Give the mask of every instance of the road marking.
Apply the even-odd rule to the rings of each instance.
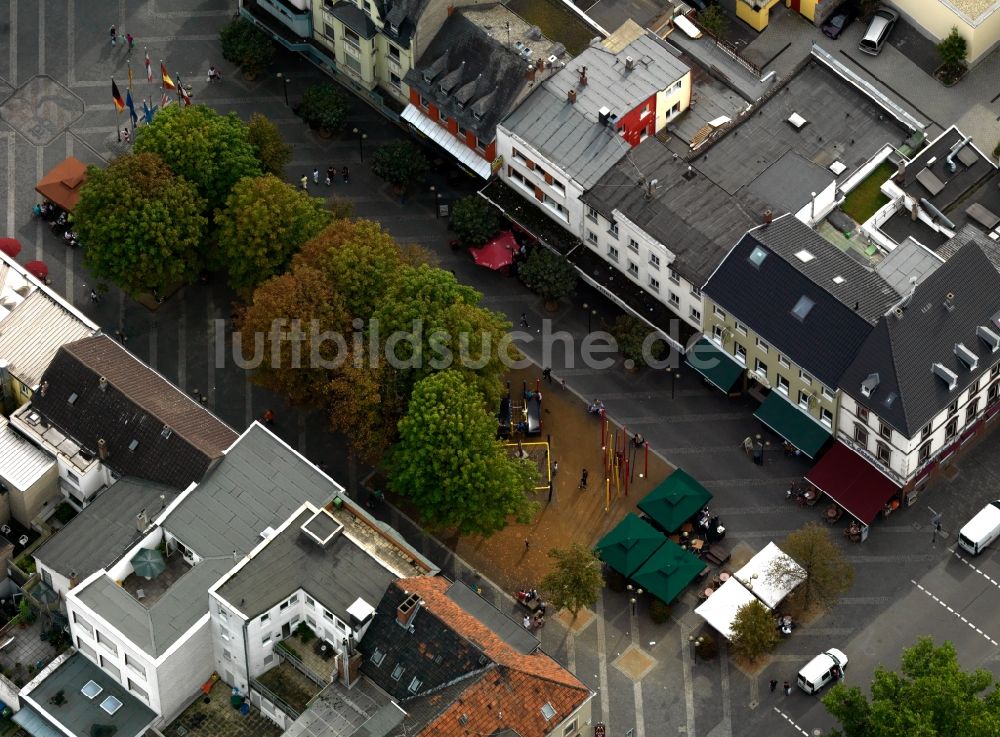
[[[722,720],[715,733],[728,737],[732,737],[732,724],[731,695],[729,669],[728,665],[729,660],[725,644],[720,642],[719,647],[720,651],[721,677],[722,707]]]
[[[74,260],[75,254],[72,249],[67,249],[65,264],[66,268],[65,279],[65,290],[64,297],[70,304],[74,304],[75,286]],[[74,138],[70,135],[66,135],[66,153],[67,157],[72,156],[74,149]]]
[[[45,2],[39,2],[38,7],[38,40],[37,44],[38,52],[38,75],[45,75]]]
[[[966,617],[961,615],[941,601],[922,585],[911,579],[911,583],[923,592],[936,601],[944,608],[953,614],[963,622],[980,634],[995,646],[997,646],[998,642],[973,624]]]
[[[35,260],[44,260],[43,247],[43,237],[42,218],[36,218],[36,239]],[[42,146],[36,147],[36,181],[40,180],[44,173],[44,162],[43,158],[44,150]]]
[[[791,726],[802,734],[806,737],[809,737],[809,733],[795,722],[790,716],[782,711],[777,707],[773,707],[775,712],[784,718]]]
[[[680,646],[682,657],[682,664],[686,713],[686,737],[695,737],[695,712],[691,648],[688,638],[692,630],[687,630],[679,626],[680,636]]]
[[[16,168],[15,155],[16,157],[15,136],[13,132],[5,133],[7,140],[7,181],[6,185],[7,189],[7,233],[14,233],[15,200],[16,180],[15,176]]]
[[[67,0],[67,27],[69,31],[67,34],[67,87],[71,89],[74,85],[75,61],[75,37],[73,30],[75,27],[75,4],[74,0]]]
[[[9,21],[9,31],[7,38],[10,45],[9,81],[12,87],[17,87],[17,42],[18,38],[17,25],[17,12],[18,4],[17,0],[10,0]]]
[[[968,560],[961,555],[953,547],[952,552],[956,558],[996,587],[1000,589],[1000,584],[990,576],[974,565]]]
[[[572,673],[576,674],[575,636],[573,633],[572,629],[568,629],[566,639],[566,649],[567,667]]]
[[[606,649],[605,644],[605,627],[603,593],[598,598],[595,608],[597,631],[597,650],[599,674],[599,680],[601,695],[601,704],[602,722],[610,729],[610,712]]]
[[[634,733],[635,737],[645,737],[645,722],[641,680],[633,682],[635,724]],[[639,620],[637,607],[630,605],[629,611],[630,623],[630,635],[632,644],[638,648],[641,648],[641,642],[639,634]]]

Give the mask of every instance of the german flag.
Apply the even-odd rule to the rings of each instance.
[[[176,90],[176,86],[171,78],[168,73],[164,63],[162,61],[160,65],[161,78],[164,88],[172,90]]]
[[[125,108],[125,103],[113,78],[112,79],[112,91],[113,101],[117,111],[119,113]]]

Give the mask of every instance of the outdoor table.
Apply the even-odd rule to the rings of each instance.
[[[719,577],[720,581],[724,583],[725,582],[730,578],[730,574],[727,572],[722,572]]]
[[[705,598],[709,597],[710,596],[714,593],[714,589],[709,587],[705,589],[703,593],[704,593]]]
[[[696,551],[700,551],[704,544],[704,540],[696,538],[690,542],[690,547]]]

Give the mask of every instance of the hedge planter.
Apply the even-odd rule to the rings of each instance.
[[[951,69],[944,65],[942,65],[935,70],[934,77],[942,84],[946,87],[951,87],[957,84],[968,72],[968,68],[964,65],[958,69]]]

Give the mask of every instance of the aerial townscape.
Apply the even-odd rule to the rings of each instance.
[[[1000,436],[992,431],[1000,414],[1000,0],[6,0],[0,13],[0,737],[1000,737]]]

